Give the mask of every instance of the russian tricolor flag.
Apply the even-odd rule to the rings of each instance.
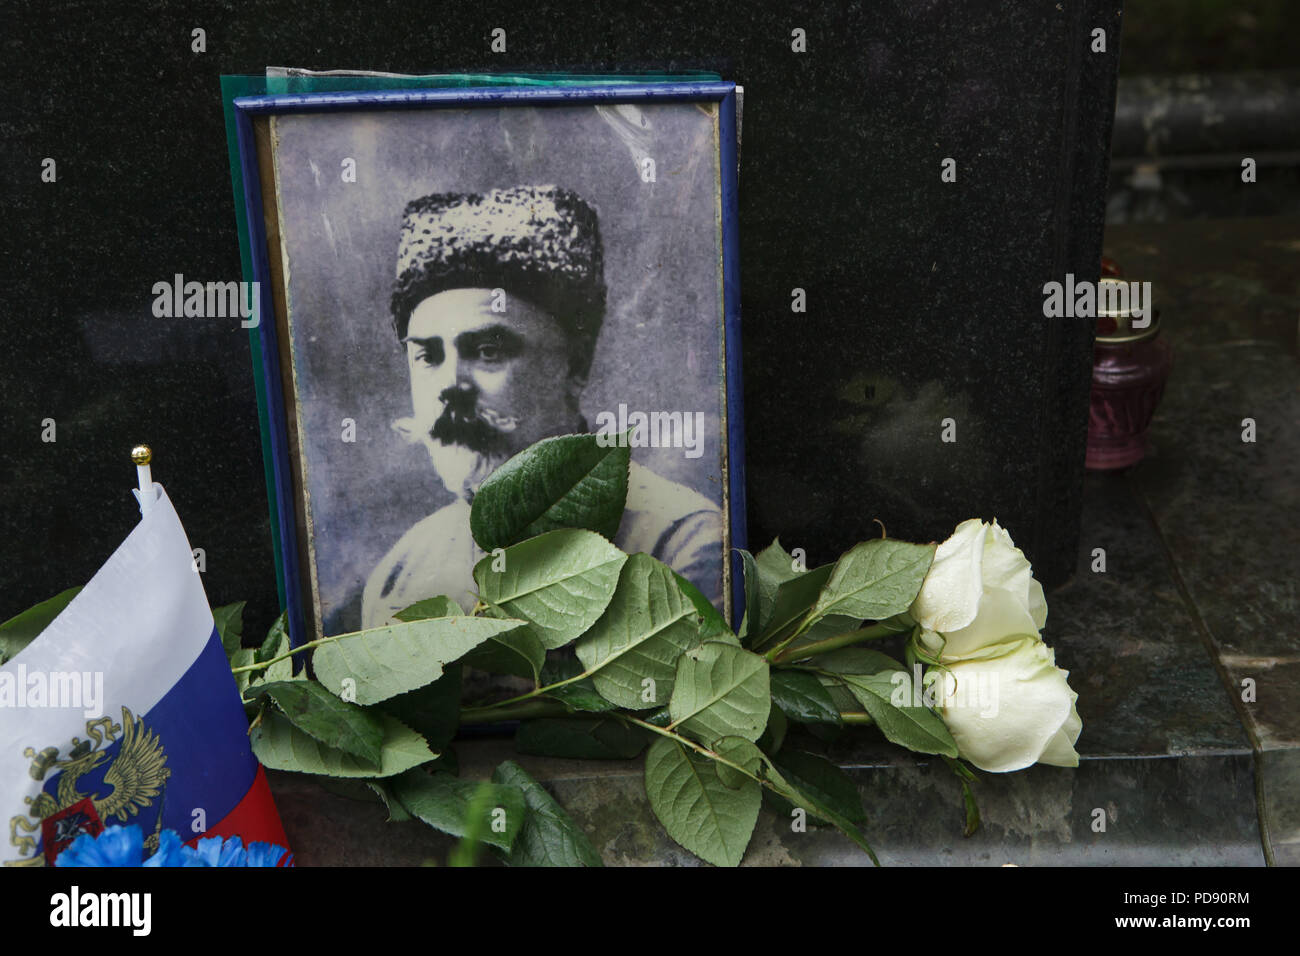
[[[156,499],[137,526],[91,581],[33,642],[0,669],[0,865],[46,865],[82,832],[98,833],[104,826],[138,824],[146,836],[146,854],[153,851],[161,829],[172,829],[191,844],[202,836],[240,836],[245,844],[261,841],[288,846],[263,770],[250,749],[246,716],[184,530],[161,484],[154,484]]]

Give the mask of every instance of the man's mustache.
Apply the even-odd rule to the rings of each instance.
[[[514,420],[501,418],[485,409],[479,411],[477,396],[473,393],[456,390],[439,396],[444,403],[443,411],[430,430],[430,436],[446,445],[459,445],[482,454],[500,454],[509,450],[509,440],[506,436],[507,430],[513,430]],[[489,423],[489,417],[511,427],[501,428]]]

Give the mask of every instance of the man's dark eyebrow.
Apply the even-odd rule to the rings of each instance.
[[[525,341],[523,337],[505,325],[497,323],[485,328],[461,333],[456,336],[455,340],[458,351],[463,352],[470,350],[479,345],[487,343],[495,344],[504,349],[517,351],[522,349]]]

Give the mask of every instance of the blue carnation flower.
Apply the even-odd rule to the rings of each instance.
[[[247,867],[266,867],[293,866],[293,855],[283,847],[274,844],[263,842],[256,842],[249,845],[247,852]]]
[[[213,867],[242,867],[247,865],[247,854],[238,835],[224,840],[219,835],[199,840],[196,846],[196,851],[204,866]]]
[[[105,827],[98,837],[84,832],[54,860],[58,867],[275,867],[282,865],[291,866],[293,858],[287,849],[270,843],[252,843],[246,851],[238,835],[226,839],[216,836],[199,840],[196,848],[187,847],[175,831],[163,829],[159,835],[159,849],[147,860],[143,860],[143,833],[138,825]]]
[[[103,829],[98,837],[89,833],[83,833],[61,852],[54,862],[57,867],[141,867],[143,858],[143,833],[138,825],[125,826],[110,826]]]
[[[185,845],[174,830],[162,830],[159,836],[159,850],[141,865],[145,867],[201,867],[205,865],[195,850]]]

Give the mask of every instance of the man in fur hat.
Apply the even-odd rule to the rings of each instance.
[[[448,595],[469,611],[474,605],[473,567],[484,555],[470,534],[470,502],[481,483],[508,458],[544,437],[590,431],[579,407],[605,311],[602,245],[596,211],[576,194],[551,186],[525,186],[473,194],[434,194],[409,203],[404,213],[391,311],[396,333],[406,350],[414,412],[394,425],[410,440],[426,446],[437,475],[456,499],[414,525],[378,564],[363,589],[362,627],[387,624],[395,613],[429,596]],[[722,530],[720,509],[704,496],[632,462],[626,510],[614,542],[626,552],[648,552],[694,583],[715,606],[721,604]]]

